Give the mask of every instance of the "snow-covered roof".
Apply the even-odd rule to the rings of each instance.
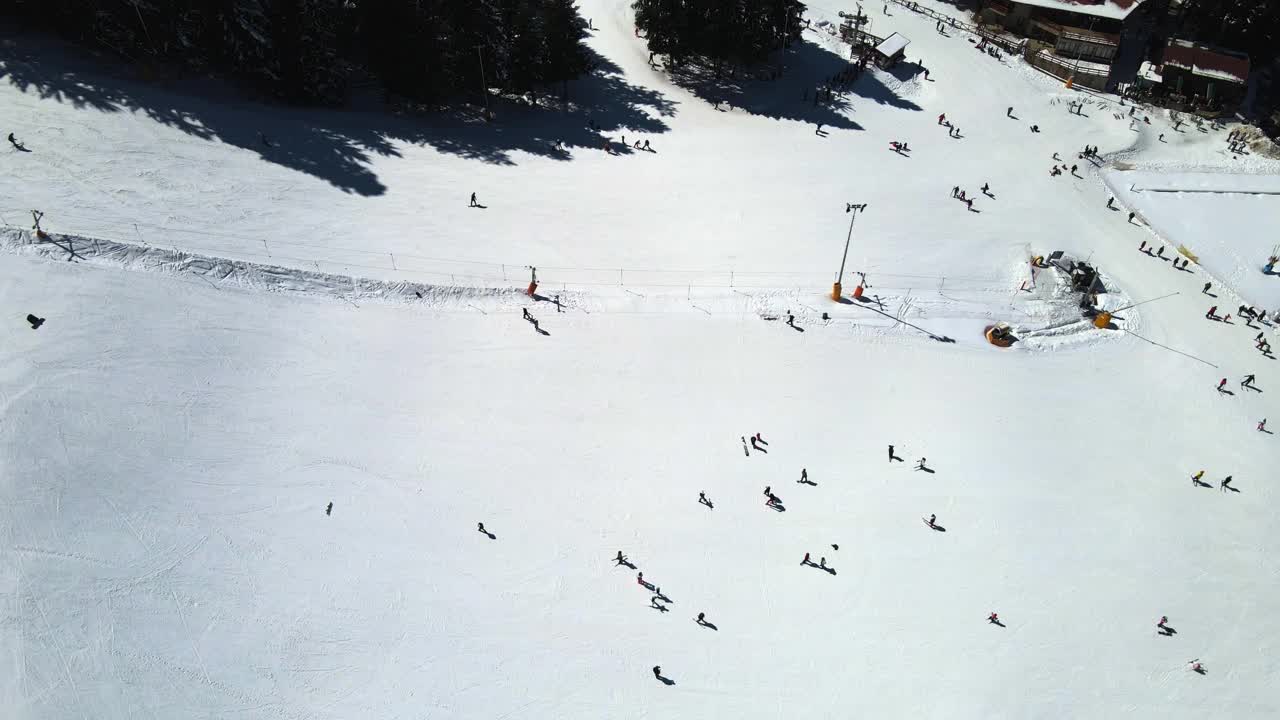
[[[880,43],[876,48],[876,52],[886,57],[892,57],[897,54],[904,51],[910,41],[899,33],[895,32]]]
[[[1158,83],[1162,82],[1162,76],[1160,71],[1160,67],[1148,61],[1144,61],[1141,65],[1139,70],[1138,75],[1144,79],[1153,82]]]
[[[1163,64],[1189,70],[1195,75],[1242,84],[1246,82],[1250,71],[1250,62],[1248,56],[1243,54],[1216,50],[1184,40],[1171,40],[1166,47],[1162,60]]]
[[[1095,17],[1122,20],[1141,4],[1144,0],[1009,0],[1013,3],[1066,11]]]

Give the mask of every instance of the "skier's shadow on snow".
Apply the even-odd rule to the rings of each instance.
[[[931,529],[938,532],[944,532],[942,533],[948,532],[946,528],[936,523],[928,527]]]
[[[25,92],[81,109],[120,114],[136,114],[209,143],[224,143],[258,155],[262,160],[322,179],[347,193],[364,196],[384,195],[388,190],[373,169],[377,158],[399,158],[405,145],[426,145],[444,153],[498,165],[515,165],[518,153],[569,161],[578,153],[603,152],[603,137],[623,128],[638,135],[656,135],[670,130],[666,120],[675,114],[676,103],[659,91],[627,83],[619,67],[587,47],[589,71],[566,85],[575,112],[566,113],[557,94],[535,106],[521,99],[489,97],[496,120],[485,123],[478,98],[460,98],[448,111],[395,114],[378,99],[359,100],[340,110],[291,107],[250,101],[248,92],[193,76],[172,75],[147,84],[136,80],[138,67],[90,55],[77,47],[46,36],[8,32],[5,37],[0,79]],[[161,142],[150,149],[163,155],[183,155],[181,148],[165,148]],[[280,138],[267,147],[261,137]],[[587,116],[594,120],[599,130],[588,127]]]
[[[1234,392],[1228,389],[1223,388],[1219,390],[1219,393],[1231,396],[1234,396]]]
[[[1178,633],[1177,632],[1176,629],[1166,625],[1162,626],[1158,629],[1158,634],[1163,636],[1170,637]]]
[[[1206,488],[1211,488],[1212,486],[1208,483],[1198,480],[1193,480],[1193,484],[1196,486]]]
[[[656,675],[656,678],[665,685],[672,686],[676,684],[674,680],[661,675]]]
[[[1198,674],[1203,675],[1207,675],[1207,671],[1202,667],[1198,667],[1200,668],[1193,668],[1193,672],[1195,672]]]

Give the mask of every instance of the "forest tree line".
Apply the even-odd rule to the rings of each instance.
[[[0,11],[29,26],[50,30],[81,45],[112,53],[130,61],[174,67],[241,80],[292,103],[341,104],[352,84],[373,81],[395,96],[422,103],[441,103],[465,96],[480,96],[484,87],[510,93],[522,93],[570,80],[587,70],[586,25],[572,0],[7,0]]]

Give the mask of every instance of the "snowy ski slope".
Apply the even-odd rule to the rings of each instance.
[[[997,61],[900,6],[873,15],[872,33],[902,32],[932,80],[900,70],[861,78],[838,110],[805,103],[801,94],[842,66],[840,45],[814,29],[788,57],[783,80],[712,88],[649,69],[626,3],[583,0],[604,74],[573,89],[582,111],[508,109],[493,128],[449,120],[370,131],[378,119],[205,99],[113,76],[47,41],[6,31],[0,67],[0,118],[33,152],[7,154],[1,179],[0,338],[0,704],[12,718],[779,718],[1277,717],[1280,542],[1270,528],[1277,440],[1254,426],[1277,411],[1276,363],[1253,348],[1255,329],[1203,319],[1207,304],[1276,303],[1273,286],[1231,272],[1262,242],[1272,205],[1240,199],[1231,229],[1247,241],[1201,240],[1204,205],[1123,195],[1117,163],[1172,183],[1176,172],[1277,173],[1265,159],[1226,153],[1228,127],[1176,133],[1162,112],[1133,132],[1112,98],[1078,94],[1012,60]],[[1051,270],[1030,271],[1029,258],[1059,249],[1102,269],[1109,308],[1164,297],[1117,315],[1112,331],[1084,324]],[[848,228],[845,202],[869,203],[855,226],[845,290],[865,271],[876,302],[839,304],[826,299]],[[1195,249],[1201,264],[1184,273],[1136,248],[1163,239]],[[587,114],[613,138],[648,138],[657,152],[604,153]],[[612,557],[620,550],[672,601],[664,613]],[[985,343],[982,327],[1008,321],[1024,340],[1006,351]],[[49,243],[20,228],[30,208],[44,209]],[[521,295],[530,265],[538,265],[543,302]],[[1099,145],[1107,171],[1075,158],[1085,143]],[[744,456],[741,438],[758,431],[770,445]],[[811,4],[814,25],[849,6]],[[1051,178],[1055,151],[1080,172]],[[971,213],[949,193],[958,184],[977,200]],[[963,136],[953,140],[936,120],[944,111]],[[1108,182],[1121,193],[1121,210],[1107,210]],[[807,551],[836,573],[799,565]],[[893,139],[910,142],[909,158],[887,149]],[[1124,220],[1131,208],[1160,235]],[[767,485],[787,510],[764,507]],[[546,335],[519,317],[527,306]],[[1156,633],[1162,614],[1177,634]]]

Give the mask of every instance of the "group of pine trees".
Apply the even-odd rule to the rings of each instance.
[[[423,103],[442,103],[462,97],[481,95],[483,87],[509,93],[523,93],[569,80],[587,70],[586,25],[572,0],[8,0],[0,3],[0,11],[29,25],[52,30],[80,44],[99,48],[135,62],[181,67],[243,80],[294,103],[342,103],[352,82],[371,79],[396,96]]]
[[[761,61],[771,53],[784,47],[800,35],[805,5],[798,0],[636,0],[632,3],[637,29],[645,36],[650,51],[667,57],[675,66],[689,60],[712,60],[744,65]]]

